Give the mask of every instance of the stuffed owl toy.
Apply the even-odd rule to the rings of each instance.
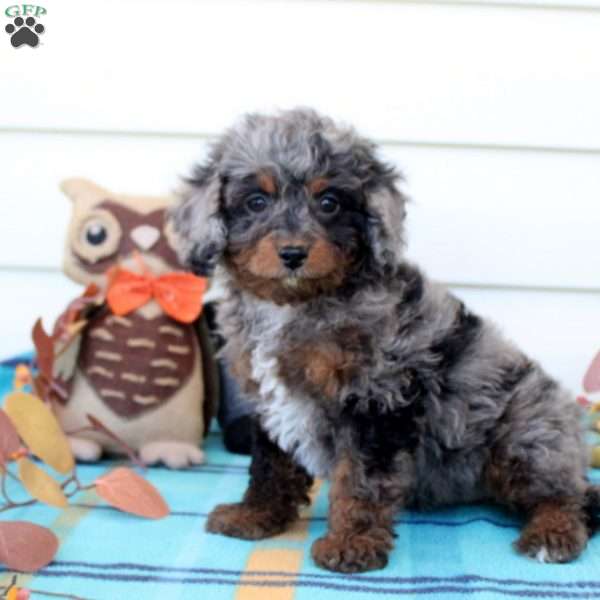
[[[200,443],[207,429],[216,397],[215,385],[217,376],[201,313],[206,281],[181,270],[175,249],[175,237],[166,215],[172,198],[131,196],[114,194],[87,180],[70,178],[60,185],[73,204],[64,255],[63,271],[74,281],[88,286],[87,298],[93,302],[84,322],[59,350],[53,369],[53,377],[64,394],[54,403],[57,416],[70,441],[75,456],[80,460],[94,461],[105,451],[118,454],[122,451],[116,438],[135,450],[145,464],[162,463],[172,468],[183,468],[204,461]],[[58,340],[69,312],[71,307],[56,322],[53,338]],[[88,414],[106,426],[107,434],[89,428]]]

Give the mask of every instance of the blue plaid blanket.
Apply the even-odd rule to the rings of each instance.
[[[570,565],[543,565],[517,555],[511,547],[521,524],[518,518],[497,508],[483,506],[461,507],[425,513],[408,512],[398,516],[396,546],[386,570],[360,575],[333,574],[316,568],[310,557],[310,544],[326,530],[327,484],[317,484],[313,490],[314,502],[291,531],[272,539],[255,543],[206,534],[203,527],[209,511],[218,503],[238,501],[246,488],[248,459],[225,452],[217,431],[210,434],[205,445],[207,464],[189,471],[176,472],[161,468],[148,469],[146,477],[158,487],[173,510],[170,516],[160,521],[145,521],[107,507],[91,490],[76,497],[65,511],[39,505],[1,513],[4,519],[26,519],[51,528],[60,539],[60,548],[54,562],[34,575],[18,574],[19,585],[89,600],[205,599],[210,600],[362,600],[379,597],[459,599],[526,598],[600,598],[600,535],[593,539],[582,557]],[[114,465],[108,461],[79,467],[80,478],[88,483]],[[9,390],[13,375],[12,365],[0,366],[0,392],[2,396]],[[14,574],[0,570],[0,586],[6,585]]]

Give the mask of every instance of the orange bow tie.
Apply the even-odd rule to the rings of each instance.
[[[117,267],[109,276],[110,283],[107,294],[107,301],[112,312],[119,316],[125,315],[141,307],[154,298],[167,315],[178,321],[185,323],[190,323],[197,319],[202,311],[202,299],[208,283],[205,278],[198,277],[190,273],[178,272],[169,273],[159,276],[154,276],[150,274],[138,274]]]

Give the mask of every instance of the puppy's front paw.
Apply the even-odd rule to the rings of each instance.
[[[251,540],[263,539],[281,533],[285,528],[284,524],[276,522],[268,509],[260,509],[241,503],[235,504],[223,504],[216,507],[209,516],[206,525],[206,531],[213,533],[219,533],[227,536]]]
[[[364,535],[355,535],[343,538],[330,534],[315,541],[311,549],[312,557],[316,564],[328,570],[349,573],[361,572],[383,568],[387,565],[389,552],[392,544],[386,540],[380,540]]]
[[[587,543],[588,535],[586,526],[579,520],[566,518],[562,520],[557,520],[543,527],[538,525],[526,527],[515,544],[515,548],[521,553],[544,563],[565,563],[576,559],[584,549]]]

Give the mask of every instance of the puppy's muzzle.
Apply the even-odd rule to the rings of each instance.
[[[281,260],[284,265],[291,270],[296,270],[302,266],[308,256],[308,252],[306,248],[301,246],[285,246],[279,249],[278,253]]]

